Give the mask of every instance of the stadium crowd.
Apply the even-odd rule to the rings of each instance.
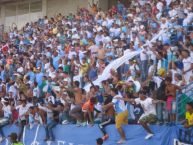
[[[1,128],[10,123],[14,123],[20,126],[19,140],[21,140],[24,126],[28,126],[32,128],[37,124],[45,125],[46,134],[45,141],[56,139],[52,130],[57,124],[67,124],[72,123],[78,126],[84,126],[98,124],[104,135],[103,140],[108,139],[108,135],[105,130],[106,125],[115,123],[121,138],[118,143],[125,143],[125,135],[122,129],[122,124],[135,124],[140,123],[148,133],[145,139],[149,139],[154,135],[147,123],[157,123],[161,124],[166,123],[174,124],[176,119],[176,93],[184,86],[190,84],[193,80],[193,33],[192,29],[193,19],[193,3],[188,0],[142,0],[130,1],[128,8],[120,1],[107,12],[102,11],[96,4],[91,5],[91,11],[84,8],[78,9],[76,15],[70,14],[66,16],[59,14],[51,18],[45,17],[31,23],[27,23],[20,31],[17,27],[11,28],[9,33],[4,36],[4,41],[0,42],[0,85],[1,109],[2,123],[0,123],[0,133],[3,140],[5,137]],[[103,80],[99,86],[92,83],[100,76],[107,65],[124,55],[124,51],[129,49],[131,51],[141,51],[141,53],[120,66],[117,70],[111,69],[110,73],[111,77]],[[186,127],[193,126],[193,113],[191,112],[187,119],[191,120],[186,123]],[[150,44],[150,40],[156,36],[161,30],[167,30],[155,41]],[[89,84],[92,84],[88,91],[83,88]],[[74,80],[75,76],[79,76],[80,80]],[[140,83],[141,89],[138,89]],[[188,107],[191,108],[191,102]]]

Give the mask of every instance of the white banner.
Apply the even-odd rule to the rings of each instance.
[[[124,54],[122,57],[118,58],[112,62],[108,65],[107,65],[102,74],[98,76],[98,79],[93,82],[94,85],[98,85],[100,86],[102,81],[105,80],[106,80],[111,77],[110,72],[111,68],[112,69],[116,70],[118,68],[123,64],[137,55],[138,55],[142,52],[140,51],[134,51],[126,50],[125,49]],[[158,34],[152,38],[152,39],[142,46],[142,50],[144,46],[150,46],[152,42],[155,42],[161,35],[167,31],[166,29],[164,30],[160,30]],[[87,85],[83,88],[88,92],[90,90],[91,84]],[[75,80],[80,81],[80,77],[79,75],[72,78]]]

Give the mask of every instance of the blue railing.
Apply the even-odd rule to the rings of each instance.
[[[186,113],[185,107],[187,102],[192,101],[193,101],[193,82],[190,83],[190,84],[182,88],[182,89],[181,93],[178,93],[176,99],[176,122],[178,123],[183,120],[185,119],[185,111]]]

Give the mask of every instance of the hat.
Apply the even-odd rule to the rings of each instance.
[[[166,72],[165,73],[165,69],[161,68],[160,68],[157,73],[159,76],[164,76]]]

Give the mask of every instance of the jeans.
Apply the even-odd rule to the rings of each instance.
[[[22,138],[24,128],[26,124],[26,120],[21,120],[20,124],[19,125],[20,129],[19,133],[18,140],[21,141],[21,136]]]
[[[143,60],[142,62],[141,60],[141,80],[144,81],[146,80],[148,71],[148,61],[147,60]]]
[[[53,134],[53,130],[52,130],[58,123],[56,121],[52,120],[49,124],[48,123],[45,129],[46,133],[46,139],[55,140],[55,138]]]
[[[0,124],[0,133],[1,137],[5,137],[4,132],[3,134],[2,128],[8,124],[9,122],[9,118],[0,118],[1,123]]]
[[[166,116],[168,116],[164,113],[166,113],[165,108],[166,108],[166,104],[164,103],[158,103],[156,107],[157,114],[157,118],[159,122],[164,122],[165,119],[166,121]]]

